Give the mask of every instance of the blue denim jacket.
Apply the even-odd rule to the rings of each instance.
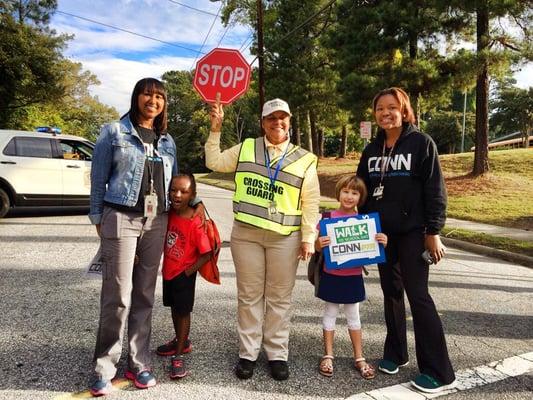
[[[117,122],[104,125],[96,142],[92,159],[90,209],[89,218],[93,224],[99,224],[103,213],[104,201],[130,207],[134,206],[137,202],[144,172],[145,152],[142,140],[134,128],[128,115]],[[164,184],[168,208],[168,189],[171,178],[178,173],[178,165],[176,155],[176,147],[174,141],[170,135],[161,135],[158,144],[158,152],[163,159],[164,179]]]

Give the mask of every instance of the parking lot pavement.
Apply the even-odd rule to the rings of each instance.
[[[84,277],[83,268],[97,250],[98,242],[94,229],[85,216],[22,216],[0,220],[0,288],[2,309],[0,331],[0,399],[54,399],[83,398],[92,369],[92,355],[98,318],[99,281]],[[269,377],[265,357],[261,354],[255,376],[244,383],[233,376],[232,368],[237,357],[235,276],[230,251],[226,245],[220,257],[221,286],[211,285],[199,278],[191,334],[193,352],[186,356],[192,374],[179,381],[171,381],[167,376],[167,359],[153,355],[153,367],[160,384],[143,392],[125,384],[108,399],[341,399],[357,394],[408,382],[417,372],[412,325],[408,322],[411,363],[396,376],[380,375],[373,381],[363,381],[354,369],[345,318],[339,318],[335,346],[335,375],[331,378],[319,376],[317,366],[321,353],[321,302],[313,296],[313,287],[307,282],[305,265],[300,265],[294,293],[290,349],[291,378],[285,382],[276,382]],[[430,287],[445,328],[451,358],[455,368],[462,371],[533,351],[533,270],[451,248],[444,261],[432,270]],[[370,267],[370,274],[366,279],[368,299],[361,307],[365,355],[373,364],[379,359],[385,335],[379,278],[375,267]],[[531,399],[532,371],[521,375],[446,396],[452,399]],[[231,227],[231,196],[226,192],[201,186],[200,194],[220,228],[223,240],[228,241]],[[172,337],[170,312],[162,306],[161,284],[159,280],[153,319],[152,348]],[[121,361],[121,372],[124,365],[124,356]]]

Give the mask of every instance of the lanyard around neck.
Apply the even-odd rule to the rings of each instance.
[[[384,140],[383,144],[381,162],[381,166],[380,187],[383,183],[383,182],[385,174],[388,170],[389,165],[391,161],[391,156],[396,143],[393,144],[389,151],[386,160],[385,157],[385,153],[386,141]]]
[[[265,153],[266,168],[270,180],[271,186],[270,191],[274,191],[275,184],[277,180],[278,175],[285,158],[289,147],[289,143],[288,142],[285,150],[282,156],[277,164],[273,175],[271,170],[270,163],[270,157],[266,146],[266,144],[264,149]]]

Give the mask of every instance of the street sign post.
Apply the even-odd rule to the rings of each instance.
[[[361,121],[360,124],[360,137],[364,139],[370,140],[371,138],[371,121]]]
[[[193,85],[198,92],[205,101],[211,103],[216,101],[216,94],[220,92],[220,103],[226,105],[231,103],[248,90],[250,79],[251,68],[239,51],[233,49],[215,48],[197,62]]]

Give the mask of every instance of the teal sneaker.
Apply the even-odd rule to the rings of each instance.
[[[415,388],[423,392],[428,393],[436,393],[455,388],[457,383],[455,379],[451,384],[444,384],[430,376],[425,374],[419,374],[411,383]]]
[[[378,368],[381,372],[391,375],[397,374],[399,372],[399,368],[409,365],[409,361],[406,362],[402,364],[397,364],[393,362],[388,360],[383,359],[379,361]]]

